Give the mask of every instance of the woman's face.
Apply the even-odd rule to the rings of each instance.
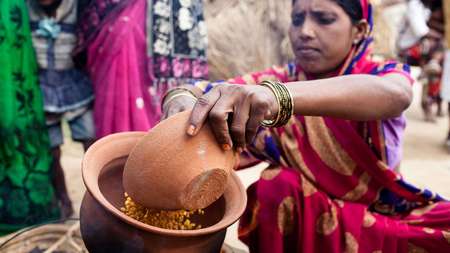
[[[297,62],[306,73],[319,75],[323,75],[335,70],[342,64],[355,42],[359,42],[363,37],[367,28],[367,23],[361,22],[361,24],[353,25],[350,18],[342,8],[335,2],[331,0],[297,0],[293,6],[292,20],[289,32],[290,38]]]

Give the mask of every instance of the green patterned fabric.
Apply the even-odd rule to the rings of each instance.
[[[27,9],[24,0],[0,0],[0,106],[1,110],[0,119],[0,235],[31,225],[59,218],[59,210],[51,180],[51,173],[50,169],[51,159],[48,136],[45,124],[41,94],[38,83],[37,74],[37,65],[32,45]]]

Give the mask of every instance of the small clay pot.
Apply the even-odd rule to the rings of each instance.
[[[224,151],[217,142],[208,124],[205,124],[195,137],[188,136],[186,133],[190,111],[186,111],[177,114],[161,122],[147,133],[137,144],[130,154],[125,167],[123,178],[124,188],[131,198],[145,207],[162,210],[175,210],[184,209],[193,210],[207,207],[222,195],[226,187],[229,174],[236,162],[235,151]]]
[[[111,135],[100,140],[90,147],[83,160],[82,167],[83,179],[88,192],[84,196],[80,212],[81,232],[85,244],[90,253],[99,253],[103,252],[113,253],[117,252],[156,253],[174,253],[178,252],[189,253],[219,253],[223,242],[227,227],[234,223],[243,213],[246,203],[246,195],[244,187],[235,173],[231,172],[228,182],[223,195],[211,205],[205,209],[205,216],[196,222],[202,224],[204,228],[196,230],[168,230],[144,224],[125,215],[120,209],[124,203],[124,192],[122,178],[124,165],[131,150],[144,135],[144,132],[131,132]]]

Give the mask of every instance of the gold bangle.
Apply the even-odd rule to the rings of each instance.
[[[294,113],[294,103],[292,95],[289,90],[286,86],[279,82],[265,81],[260,83],[260,85],[268,87],[274,94],[276,98],[278,104],[279,110],[275,119],[271,120],[263,120],[260,124],[266,127],[279,127],[287,124],[290,119]]]
[[[268,81],[263,81],[260,85],[267,87],[273,92],[276,98],[279,110],[279,111],[276,116],[275,119],[271,120],[263,120],[261,123],[262,126],[269,127],[273,127],[277,124],[276,123],[280,121],[282,105],[281,104],[281,99],[279,98],[279,94],[277,89],[274,86],[272,82]]]
[[[193,95],[187,92],[181,92],[176,94],[175,94],[165,99],[163,104],[162,107],[163,110],[165,106],[176,98],[182,96],[190,97],[191,98],[195,101],[197,101],[197,98],[193,96],[191,96]]]
[[[197,100],[198,99],[196,95],[190,90],[186,88],[181,87],[177,87],[168,91],[163,97],[161,101],[161,108],[163,108],[167,103],[173,99],[172,97],[178,94],[183,94],[188,96],[192,96],[193,98]]]

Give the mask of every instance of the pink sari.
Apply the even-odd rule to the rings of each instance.
[[[111,133],[126,131],[146,131],[159,120],[159,114],[151,104],[151,99],[147,88],[151,81],[148,75],[147,67],[145,25],[146,15],[146,0],[138,0],[123,9],[115,19],[110,19],[108,23],[102,26],[94,41],[88,45],[88,67],[95,89],[95,105],[94,116],[96,127],[96,136],[99,138]]]
[[[182,84],[191,83],[195,80],[207,79],[208,69],[206,58],[206,35],[202,32],[204,27],[203,8],[201,1],[184,1],[182,5],[179,1],[117,0],[91,0],[83,7],[81,13],[82,18],[78,28],[78,45],[76,51],[77,59],[83,61],[86,49],[88,56],[88,69],[91,74],[95,90],[95,118],[97,137],[101,137],[114,132],[147,130],[157,123],[161,115],[160,105],[163,95],[169,89]],[[193,22],[191,29],[186,29],[185,24],[179,21],[178,11],[188,8]]]

